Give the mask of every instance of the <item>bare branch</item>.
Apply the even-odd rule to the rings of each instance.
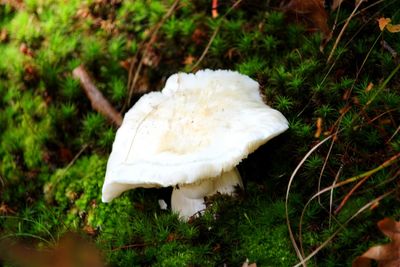
[[[97,88],[94,84],[90,76],[82,64],[73,70],[73,77],[79,80],[82,87],[90,101],[93,109],[97,111],[103,115],[117,126],[119,127],[122,123],[122,117],[120,113],[114,108]]]

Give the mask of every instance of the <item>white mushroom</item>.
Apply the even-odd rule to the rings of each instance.
[[[102,194],[102,200],[107,203],[127,190],[139,187],[159,187],[174,186],[171,202],[172,210],[179,213],[181,219],[186,219],[205,208],[204,197],[218,193],[233,194],[235,186],[242,186],[242,181],[236,167],[240,162],[261,145],[288,129],[288,122],[282,114],[266,105],[260,96],[258,83],[247,76],[232,71],[220,70],[203,70],[193,74],[180,73],[173,75],[167,80],[165,88],[160,92],[153,92],[144,96],[126,113],[122,124],[117,133],[109,159]]]

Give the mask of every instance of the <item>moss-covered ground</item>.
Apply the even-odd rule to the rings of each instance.
[[[400,34],[380,30],[376,18],[391,17],[393,24],[400,23],[400,2],[393,0],[363,3],[346,28],[329,63],[327,59],[339,33],[354,8],[354,1],[344,1],[342,7],[330,15],[329,25],[337,24],[332,39],[321,53],[322,35],[281,12],[278,1],[243,1],[232,9],[235,1],[219,1],[218,18],[211,17],[211,1],[195,1],[181,0],[170,16],[165,17],[174,1],[119,0],[51,1],[34,0],[0,2],[0,237],[22,242],[40,250],[50,249],[66,232],[77,232],[95,243],[108,266],[240,266],[247,258],[259,266],[293,266],[299,261],[290,238],[286,221],[288,217],[296,240],[307,256],[338,230],[342,230],[308,262],[312,266],[349,266],[354,258],[372,245],[387,242],[375,225],[384,216],[400,220],[399,190],[399,164],[396,160],[400,151],[400,88],[399,59],[393,52],[400,53]],[[100,90],[118,111],[125,112],[145,91],[160,90],[168,76],[177,72],[203,68],[236,70],[258,81],[269,105],[281,111],[290,120],[290,130],[263,146],[238,165],[246,186],[237,199],[217,196],[204,216],[187,223],[179,221],[177,215],[159,208],[157,200],[170,192],[153,189],[138,189],[127,192],[110,203],[101,203],[101,190],[108,156],[110,152],[116,129],[107,119],[93,110],[79,83],[72,76],[72,69],[84,63]],[[309,156],[293,178],[288,196],[288,215],[285,206],[285,198],[289,182],[296,167],[313,147],[333,133],[332,137]],[[307,201],[319,190],[344,181],[355,176],[355,181],[327,191],[306,206]],[[367,177],[341,207],[340,203],[358,182]],[[139,75],[130,98],[128,86],[137,71]],[[139,72],[136,63],[129,74],[131,64],[141,60],[143,64]],[[12,262],[0,259],[0,265],[17,266]],[[375,204],[359,213],[371,200]],[[373,200],[387,193],[379,202]],[[297,233],[301,224],[302,234]]]

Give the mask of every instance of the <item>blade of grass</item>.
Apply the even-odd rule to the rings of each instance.
[[[400,154],[400,152],[377,167],[371,170],[359,175],[351,177],[341,182],[334,184],[331,186],[325,188],[315,194],[308,200],[303,209],[302,213],[300,217],[299,226],[299,239],[301,242],[302,230],[302,226],[305,213],[306,210],[309,205],[314,199],[318,197],[324,193],[347,184],[350,183],[357,181],[367,176],[370,176],[378,171],[379,171],[389,166],[399,160]]]
[[[211,46],[211,45],[219,31],[221,27],[223,19],[238,5],[239,5],[242,0],[238,0],[228,9],[220,19],[218,25],[214,31],[211,37],[199,59],[197,61],[190,69],[190,72],[194,71],[200,64],[205,57],[208,52],[208,51]]]
[[[333,135],[330,135],[323,140],[321,141],[312,148],[303,158],[297,166],[290,177],[287,189],[285,200],[285,208],[286,222],[288,229],[290,238],[297,255],[300,260],[303,261],[303,256],[298,246],[293,233],[289,217],[288,200],[289,200],[290,188],[295,176],[301,167],[310,155],[318,148],[327,141],[333,137]]]
[[[380,196],[369,202],[357,211],[354,215],[344,222],[342,226],[340,226],[338,230],[337,230],[326,240],[316,249],[306,257],[293,267],[297,267],[303,265],[309,260],[313,257],[331,241],[344,227],[345,226],[360,214],[367,209],[384,198],[397,191],[394,189]]]
[[[10,237],[29,237],[37,239],[46,243],[50,246],[53,245],[51,242],[37,235],[26,233],[11,233],[13,234],[8,234],[1,237],[0,236],[0,240],[2,240],[6,239]]]
[[[369,106],[378,95],[386,86],[389,82],[399,70],[400,68],[400,64],[398,64],[396,68],[395,68],[378,88],[375,92],[375,93],[367,103],[365,104],[364,109]]]
[[[22,220],[28,222],[38,225],[47,233],[54,243],[55,245],[56,241],[54,237],[51,233],[48,228],[44,225],[36,221],[27,218],[17,217],[19,216],[2,215],[4,216],[0,216],[0,218],[6,218]]]
[[[362,179],[363,180],[358,181],[358,182],[350,191],[343,199],[337,208],[335,209],[334,214],[338,214],[339,212],[343,207],[347,201],[356,190],[371,176],[367,176]]]
[[[353,11],[347,19],[338,36],[336,39],[332,49],[328,57],[327,61],[328,63],[330,62],[337,47],[339,42],[340,42],[341,38],[343,35],[351,20],[355,15],[355,14],[359,7],[364,1],[365,0],[360,0],[357,4]]]

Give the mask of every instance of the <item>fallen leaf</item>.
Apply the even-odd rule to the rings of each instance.
[[[26,43],[21,43],[20,48],[19,47],[20,52],[28,56],[32,57],[33,55],[33,51],[28,47]]]
[[[9,240],[6,242],[1,243],[0,258],[16,264],[23,267],[34,267],[32,266],[49,267],[55,266],[64,267],[86,266],[97,267],[104,267],[104,266],[100,251],[92,244],[85,239],[73,233],[69,233],[62,237],[59,241],[53,248],[39,250],[28,245]]]
[[[1,29],[0,32],[0,42],[4,42],[8,40],[8,33],[6,29]]]
[[[400,24],[392,25],[393,24],[388,24],[386,27],[386,28],[389,32],[394,33],[400,32]]]
[[[144,65],[149,67],[154,68],[158,66],[161,59],[161,57],[159,53],[152,47],[149,47],[143,55],[143,59],[142,60]]]
[[[348,89],[344,91],[342,98],[344,100],[348,100],[350,98],[351,94],[351,90],[349,89]]]
[[[195,56],[194,58],[192,55],[187,55],[189,56],[185,57],[184,62],[183,60],[184,65],[192,65],[195,60]]]
[[[193,33],[191,37],[191,39],[196,45],[200,45],[201,44],[206,40],[207,36],[206,32],[203,30],[199,28],[196,28]]]
[[[378,263],[378,267],[396,267],[400,266],[400,222],[397,222],[389,218],[386,218],[378,222],[378,227],[381,231],[384,234],[391,239],[390,243],[384,245],[380,245],[372,247],[368,250],[362,255],[356,258],[352,265],[354,267],[362,267],[371,266],[371,261],[375,259]]]
[[[11,214],[15,214],[17,213],[6,204],[3,201],[0,205],[0,214],[5,214],[3,215]]]
[[[125,70],[129,71],[131,67],[131,65],[135,63],[136,61],[137,60],[133,57],[129,57],[131,58],[128,58],[119,62],[120,66],[124,68]]]
[[[169,242],[175,241],[177,238],[176,234],[172,233],[170,233],[167,237],[166,241]]]
[[[315,138],[319,138],[322,132],[322,125],[323,121],[321,117],[318,117],[316,123],[316,127],[317,127],[316,131],[314,135]]]
[[[39,75],[38,71],[35,66],[34,66],[30,64],[26,64],[24,67],[24,74],[23,79],[26,81],[32,81],[37,79]]]
[[[93,236],[96,235],[97,231],[96,233],[96,229],[95,229],[91,226],[89,225],[85,225],[82,230],[89,235]]]
[[[400,32],[400,24],[394,24],[396,25],[391,24],[391,19],[389,18],[379,18],[378,20],[378,24],[381,31],[383,31],[385,29],[392,33]]]
[[[367,92],[371,91],[374,85],[371,81],[366,88],[365,91],[366,92]]]
[[[285,13],[289,14],[294,13],[297,20],[300,16],[304,21],[308,21],[311,26],[310,30],[319,29],[323,34],[326,43],[330,39],[332,34],[327,22],[328,22],[328,15],[324,7],[324,0],[291,0],[284,8]]]
[[[379,18],[378,20],[378,24],[381,31],[383,31],[387,25],[391,22],[391,19],[389,18]]]

